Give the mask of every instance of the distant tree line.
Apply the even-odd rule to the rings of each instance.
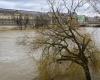
[[[25,15],[21,13],[18,15],[16,16],[18,17],[14,16],[14,20],[15,24],[17,24],[18,25],[20,30],[25,29],[31,25],[32,27],[30,28],[43,28],[49,26],[47,25],[52,25],[53,24],[54,25],[58,23],[56,19],[56,18],[53,13],[42,13],[38,15],[34,16],[33,20],[32,18],[31,20],[28,15]],[[62,16],[63,19],[60,19],[62,18],[58,16],[59,20],[65,24],[67,24],[67,20],[66,20],[68,17],[69,16],[62,13],[57,12],[55,13],[61,16]]]
[[[29,23],[29,19],[28,15],[24,15],[23,17],[23,14],[19,14],[18,16],[14,16],[14,21],[17,26],[18,24],[18,26],[20,30],[25,29],[28,27]]]
[[[49,16],[46,14],[41,14],[37,16],[36,16],[34,20],[34,24],[36,24],[33,26],[38,28],[39,27],[45,27],[49,24],[50,24]]]

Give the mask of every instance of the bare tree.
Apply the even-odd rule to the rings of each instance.
[[[30,20],[28,15],[25,15],[23,21],[24,19],[24,28],[26,29],[29,24]]]
[[[92,5],[92,7],[96,12],[100,14],[100,0],[87,0],[90,5],[91,7]]]
[[[43,58],[46,57],[48,57],[48,55],[53,55],[54,57],[54,62],[61,63],[66,61],[70,61],[72,63],[70,64],[75,63],[82,67],[84,71],[86,78],[86,80],[91,80],[90,68],[89,67],[90,65],[88,64],[93,63],[95,66],[95,58],[94,53],[98,51],[97,50],[91,38],[88,34],[86,34],[81,31],[80,32],[80,27],[78,23],[76,12],[77,9],[83,6],[86,2],[82,1],[84,0],[79,0],[77,1],[77,5],[75,4],[74,6],[74,3],[76,3],[76,0],[71,0],[71,4],[70,6],[68,5],[66,0],[61,0],[61,3],[63,3],[63,5],[67,11],[67,15],[69,15],[67,19],[66,20],[67,24],[66,25],[60,21],[63,19],[61,15],[59,14],[62,13],[58,10],[57,14],[56,12],[58,8],[58,7],[55,6],[56,3],[54,2],[57,0],[48,0],[51,9],[54,17],[56,17],[53,19],[56,19],[57,23],[56,25],[48,26],[49,28],[49,30],[43,31],[39,31],[42,35],[41,39],[37,39],[36,44],[38,44],[38,48],[40,45],[40,47],[43,46]]]
[[[23,22],[22,19],[23,21],[22,16],[20,13],[19,15],[15,16],[14,17],[14,21],[17,26],[18,24],[19,29],[22,30],[23,28],[22,27],[23,23],[22,25]]]
[[[37,28],[41,26],[43,26],[41,22],[41,18],[38,16],[36,16],[34,20],[35,22],[35,27],[37,27]]]
[[[15,14],[17,13],[17,15],[14,15],[14,21],[17,26],[18,24],[19,29],[21,30],[26,29],[28,24],[29,24],[29,17],[26,13],[26,16],[24,13],[20,13],[16,11]]]
[[[49,23],[49,18],[47,14],[41,13],[41,14],[36,16],[34,20],[35,22],[35,27],[41,27],[39,28],[43,27],[46,27]]]

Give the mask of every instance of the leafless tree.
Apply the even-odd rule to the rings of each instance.
[[[36,28],[41,27],[39,28],[43,27],[46,27],[49,23],[49,18],[47,14],[45,14],[41,13],[41,14],[36,16],[34,20],[35,22],[35,27],[38,27]]]
[[[91,7],[92,5],[92,7],[96,12],[100,14],[100,0],[87,0],[90,5]]]
[[[94,43],[89,35],[84,33],[80,30],[80,27],[78,23],[77,16],[75,14],[78,8],[82,7],[86,2],[85,2],[82,0],[77,0],[77,3],[76,0],[71,0],[70,3],[71,3],[69,6],[66,0],[61,0],[61,2],[57,2],[62,4],[63,4],[63,5],[67,11],[68,18],[66,19],[67,25],[66,25],[60,21],[63,19],[61,15],[60,14],[59,7],[55,6],[56,5],[55,1],[57,0],[48,0],[48,1],[50,5],[50,7],[52,11],[53,15],[55,18],[57,22],[57,24],[55,25],[48,26],[49,28],[49,30],[38,31],[42,34],[41,38],[40,38],[35,41],[36,45],[41,46],[39,47],[43,46],[43,57],[45,57],[49,55],[53,55],[54,57],[54,62],[61,63],[66,61],[70,61],[71,63],[75,63],[82,67],[84,71],[86,78],[86,80],[91,80],[90,68],[89,67],[90,65],[88,64],[93,63],[95,66],[95,58],[94,53],[98,51],[97,50],[95,46],[94,47]],[[58,9],[58,12],[55,11],[57,11]],[[61,5],[60,7],[62,7]]]
[[[24,19],[24,27],[26,30],[27,26],[29,26],[29,24],[30,20],[28,15],[25,15],[23,21]]]
[[[23,13],[18,13],[17,11],[17,15],[14,15],[14,21],[17,26],[18,24],[19,29],[21,30],[26,29],[28,24],[29,24],[29,19],[28,15],[26,15]],[[15,13],[16,13],[16,12],[15,11]]]
[[[19,27],[20,30],[22,30],[22,18],[21,14],[16,16],[14,14],[14,20],[15,24]]]

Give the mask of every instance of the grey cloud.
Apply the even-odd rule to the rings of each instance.
[[[49,8],[47,3],[47,0],[0,0],[0,8],[8,8],[8,9],[21,9],[21,10],[32,10],[32,11],[41,11],[41,8],[44,11],[47,10],[48,11]],[[88,9],[88,12],[85,13],[84,11],[86,11],[86,8],[87,8],[88,4],[84,6],[84,8],[78,10],[80,10],[79,14],[82,14],[83,12],[84,14],[89,14],[90,12],[92,13],[91,11],[93,11],[93,10],[91,10],[91,8],[90,9]],[[100,6],[100,5],[97,5],[97,6]],[[70,3],[69,1],[68,3]],[[69,0],[70,1],[70,0]],[[69,4],[70,5],[70,4]],[[100,7],[99,8],[100,8]],[[82,11],[83,10],[83,11]]]
[[[1,1],[10,2],[14,2],[23,3],[27,3],[25,2],[30,3],[40,3],[41,2],[42,3],[47,1],[45,0],[0,0]]]
[[[0,8],[9,8],[18,9],[31,10],[38,10],[38,11],[45,6],[47,6],[46,0],[0,0]]]

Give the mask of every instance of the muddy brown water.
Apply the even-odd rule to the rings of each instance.
[[[33,38],[35,33],[32,31],[0,31],[0,80],[31,80],[35,77],[36,73],[35,75],[36,72],[34,60],[28,55],[29,53],[28,48],[27,50],[25,46],[24,48],[24,46],[17,43],[20,38],[21,40],[21,37],[26,36],[33,36]]]
[[[25,36],[31,37],[35,37],[35,34],[37,34],[33,31],[0,31],[0,80],[31,80],[35,78],[37,72],[36,71],[36,64],[33,59],[29,54],[30,52],[28,48],[22,45],[20,44],[22,43],[18,43],[16,42],[20,41],[21,38]],[[92,34],[92,36],[94,39],[98,47],[100,47],[100,28],[87,28],[89,29],[84,29],[91,34]],[[99,74],[98,74],[92,78],[95,78],[95,80],[100,80]],[[38,57],[38,55],[34,55],[37,57]]]

